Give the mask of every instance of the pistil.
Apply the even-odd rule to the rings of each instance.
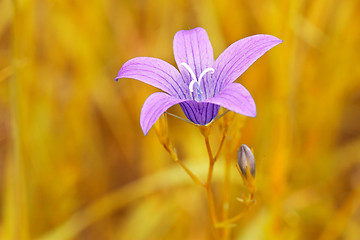
[[[194,91],[194,84],[196,84],[197,88],[198,97],[198,101],[201,101],[201,90],[200,86],[202,78],[206,75],[205,74],[209,72],[213,74],[215,70],[212,68],[207,68],[202,71],[198,79],[193,71],[187,63],[181,63],[180,66],[184,66],[187,69],[191,76],[192,80],[189,85],[189,87],[190,93],[193,93]]]

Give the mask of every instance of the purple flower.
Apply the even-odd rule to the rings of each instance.
[[[180,104],[187,118],[194,123],[200,125],[205,125],[209,123],[217,116],[220,106],[240,114],[252,117],[256,117],[256,108],[255,103],[247,89],[240,84],[234,82],[243,72],[268,50],[282,42],[282,40],[270,35],[255,35],[240,40],[230,45],[214,62],[213,49],[206,31],[200,27],[190,30],[183,30],[176,33],[174,37],[173,46],[175,59],[180,72],[175,67],[160,59],[148,57],[139,57],[131,59],[124,64],[117,75],[116,80],[120,78],[131,78],[136,79],[160,89],[165,92],[157,92],[149,96],[142,107],[140,119],[140,123],[145,136],[157,120],[167,109],[176,104]]]

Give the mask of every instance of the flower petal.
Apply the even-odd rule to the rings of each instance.
[[[202,28],[199,27],[191,30],[183,30],[179,31],[175,34],[173,44],[174,56],[178,67],[182,75],[187,86],[189,85],[192,80],[192,78],[189,72],[185,67],[180,65],[181,63],[185,63],[190,66],[198,80],[203,71],[207,68],[212,67],[214,62],[213,49],[206,31]],[[210,73],[204,75],[201,85],[201,91],[207,95],[208,91],[208,80]]]
[[[162,92],[156,92],[149,96],[146,100],[142,108],[140,118],[140,124],[143,131],[146,136],[148,132],[153,125],[161,115],[162,114],[169,108],[174,105],[181,102],[186,101],[186,99],[182,100]]]
[[[238,83],[230,83],[217,95],[202,102],[206,102],[216,104],[226,108],[237,113],[247,116],[252,117],[256,117],[256,106],[254,101],[248,90],[245,87]]]
[[[205,125],[211,122],[217,115],[219,110],[219,106],[214,104],[203,102],[199,102],[192,100],[181,102],[180,105],[184,113],[189,120],[196,124],[201,125]]]
[[[186,98],[188,93],[188,87],[189,86],[185,85],[179,72],[175,67],[164,61],[160,59],[148,57],[138,57],[130,60],[125,63],[121,68],[116,78],[114,79],[125,78],[132,78],[143,82],[153,86],[162,90],[170,94],[179,98]]]
[[[228,84],[233,82],[241,75],[259,58],[269,50],[273,47],[281,43],[283,41],[273,36],[260,34],[244,38],[234,43],[227,48],[216,60],[214,65],[217,82],[215,89],[215,95],[220,92],[222,88]]]

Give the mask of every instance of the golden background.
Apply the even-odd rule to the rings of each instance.
[[[175,65],[172,48],[173,35],[179,30],[202,26],[208,32],[216,57],[230,44],[246,36],[261,33],[273,35],[285,41],[266,53],[237,80],[250,91],[256,102],[258,114],[256,118],[244,118],[238,115],[234,116],[244,127],[234,126],[231,133],[238,136],[235,144],[246,144],[254,149],[257,167],[257,202],[232,230],[232,239],[254,240],[259,239],[333,239],[360,240],[360,35],[360,1],[310,0],[277,1],[267,0],[230,1],[215,0],[211,1],[151,0],[125,1],[1,0],[0,8],[0,239],[26,239],[50,240],[77,239],[212,239],[211,226],[204,191],[193,183],[171,159],[158,141],[154,130],[144,137],[139,124],[140,109],[147,96],[158,90],[141,82],[129,79],[113,80],[124,61],[139,56],[157,57]],[[201,176],[207,165],[206,150],[199,131],[195,127],[169,116],[169,131],[181,158]],[[231,198],[235,199],[245,190],[236,169],[232,174],[233,184]],[[241,204],[233,202],[229,213],[241,211]],[[217,194],[221,194],[221,178],[213,180],[218,190]],[[182,116],[180,107],[176,106],[169,111]],[[218,139],[216,133],[210,137],[215,147]],[[221,170],[221,157],[216,167]]]

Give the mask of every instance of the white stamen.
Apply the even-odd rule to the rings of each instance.
[[[192,80],[189,85],[189,89],[192,94],[193,90],[193,85],[198,82],[196,80]],[[201,93],[201,90],[200,91]]]
[[[202,79],[207,72],[211,72],[213,74],[215,70],[212,68],[206,68],[200,75],[198,82],[200,86],[200,83]]]
[[[189,85],[189,88],[190,92],[193,92],[193,85],[198,82],[196,80],[192,80]]]
[[[195,74],[187,63],[181,63],[180,66],[184,66],[189,72],[193,80],[191,81],[197,81],[196,75]]]
[[[181,63],[180,66],[184,66],[189,72],[192,78],[192,80],[189,85],[189,89],[192,94],[193,90],[193,87],[195,83],[197,83],[199,87],[202,79],[207,72],[215,73],[213,72],[216,71],[212,68],[206,68],[200,75],[198,80],[196,77],[196,76],[190,67],[187,63]]]

